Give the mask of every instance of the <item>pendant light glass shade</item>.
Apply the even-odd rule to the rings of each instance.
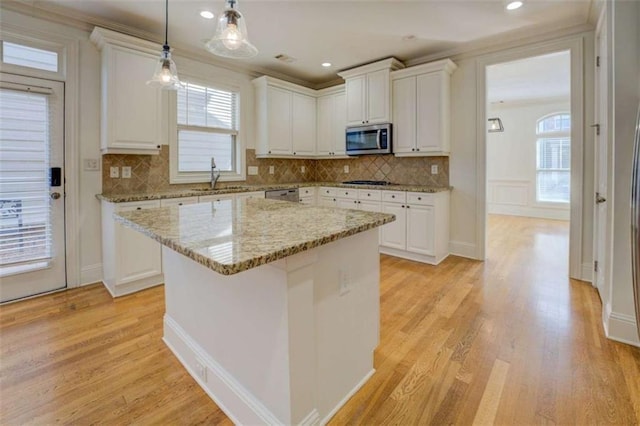
[[[156,65],[154,73],[151,80],[147,81],[147,85],[165,90],[177,90],[183,86],[178,77],[176,64],[171,58],[170,47],[167,40],[168,36],[168,0],[166,0],[165,17],[165,42],[163,46],[163,49]]]
[[[235,7],[237,0],[227,0],[227,4],[225,9],[220,15],[218,21],[215,35],[205,44],[206,49],[215,55],[228,58],[250,58],[256,56],[258,52],[256,48],[249,42],[245,20],[240,12]]]

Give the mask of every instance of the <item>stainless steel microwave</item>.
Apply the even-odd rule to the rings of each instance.
[[[356,127],[351,127],[346,129],[346,151],[347,155],[378,154],[389,154],[392,152],[391,129],[391,123],[386,124],[372,125]]]

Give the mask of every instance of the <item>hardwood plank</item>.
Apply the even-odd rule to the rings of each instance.
[[[480,262],[451,256],[438,266],[425,265],[385,255],[381,256],[381,341],[373,356],[376,373],[331,420],[331,425],[376,424],[427,425],[489,423],[500,425],[561,424],[640,424],[640,349],[608,340],[603,335],[601,301],[591,284],[567,279],[568,229],[567,222],[492,215],[489,221],[488,261]],[[0,424],[232,424],[225,415],[196,384],[162,342],[163,288],[158,287],[114,300],[100,284],[0,306]]]

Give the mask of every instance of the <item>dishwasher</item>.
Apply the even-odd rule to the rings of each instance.
[[[265,198],[268,199],[283,200],[281,201],[299,202],[299,192],[297,187],[293,189],[271,190],[265,191]]]

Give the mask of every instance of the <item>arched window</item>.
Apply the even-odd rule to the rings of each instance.
[[[571,140],[570,136],[571,128],[571,118],[569,113],[556,113],[541,118],[537,121],[536,130],[537,137],[536,186],[536,198],[538,202],[568,203],[570,199],[570,164]]]

